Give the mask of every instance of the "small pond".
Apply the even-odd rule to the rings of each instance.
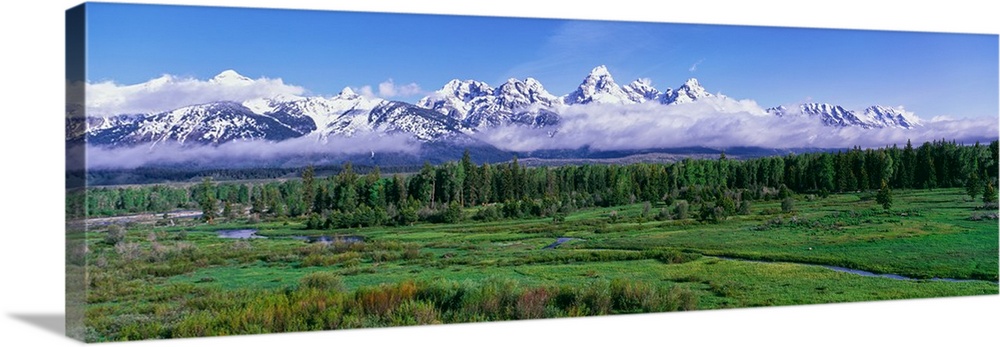
[[[363,236],[353,235],[321,235],[319,236],[292,236],[293,239],[302,240],[308,243],[321,243],[325,244],[342,243],[348,244],[353,243],[358,243],[366,241]]]
[[[246,239],[267,238],[256,234],[258,230],[254,229],[232,229],[230,230],[218,230],[217,233],[220,238],[239,239]]]

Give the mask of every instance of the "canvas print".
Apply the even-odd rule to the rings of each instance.
[[[998,294],[998,38],[996,34],[908,32],[274,9],[87,3],[67,11],[66,192],[67,334],[94,342],[499,321]]]

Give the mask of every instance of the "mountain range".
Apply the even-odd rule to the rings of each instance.
[[[550,93],[536,78],[510,79],[495,88],[482,81],[454,79],[415,103],[390,100],[359,94],[349,87],[333,97],[309,97],[286,95],[239,101],[227,100],[188,106],[162,112],[85,118],[85,126],[67,124],[70,141],[85,141],[94,146],[115,147],[158,144],[172,142],[184,145],[215,145],[238,141],[280,141],[296,138],[313,138],[320,143],[336,138],[369,135],[404,135],[422,143],[451,143],[456,141],[483,146],[489,146],[478,139],[477,134],[496,127],[517,126],[536,129],[552,129],[547,135],[555,136],[565,109],[577,105],[621,105],[654,104],[669,108],[673,105],[701,102],[710,103],[729,98],[723,95],[709,93],[696,79],[691,78],[675,89],[657,90],[648,79],[638,79],[624,85],[618,84],[604,65],[594,68],[573,91],[561,96]],[[852,111],[833,104],[806,103],[762,109],[760,114],[776,117],[816,117],[829,127],[883,128],[890,127],[909,129],[922,126],[921,119],[901,109],[875,105],[860,111]],[[237,86],[254,81],[228,69],[208,81],[218,85]]]

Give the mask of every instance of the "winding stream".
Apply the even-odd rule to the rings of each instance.
[[[561,237],[563,238],[558,238],[555,242],[544,247],[542,248],[545,249],[553,249],[562,244],[569,241],[574,240],[581,240],[577,238],[565,237]]]
[[[915,281],[924,280],[950,282],[978,282],[983,281],[995,283],[1000,283],[999,282],[983,280],[965,279],[941,278],[920,279],[908,277],[896,274],[880,274],[872,272],[836,266],[828,265],[804,263],[785,261],[777,261],[755,260],[716,256],[709,256],[715,258],[727,260],[738,261],[764,263],[785,263],[808,266],[817,266],[839,272],[848,273],[866,277],[877,277],[898,280],[904,280]]]

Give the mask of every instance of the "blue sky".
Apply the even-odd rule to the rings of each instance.
[[[676,24],[421,15],[112,4],[92,4],[88,25],[88,78],[91,82],[112,81],[122,84],[140,83],[165,74],[206,79],[229,68],[249,77],[282,78],[285,83],[304,87],[313,95],[334,95],[346,86],[375,86],[390,79],[398,85],[415,83],[425,92],[436,90],[452,78],[481,80],[496,86],[508,78],[536,77],[555,95],[570,93],[594,66],[605,64],[621,85],[637,78],[650,78],[658,89],[674,88],[695,76],[710,92],[720,92],[734,98],[755,100],[764,107],[809,101],[834,103],[856,110],[872,105],[901,106],[923,118],[945,115],[958,118],[998,116],[998,35],[984,35]],[[395,98],[412,102],[422,96],[418,94]]]

